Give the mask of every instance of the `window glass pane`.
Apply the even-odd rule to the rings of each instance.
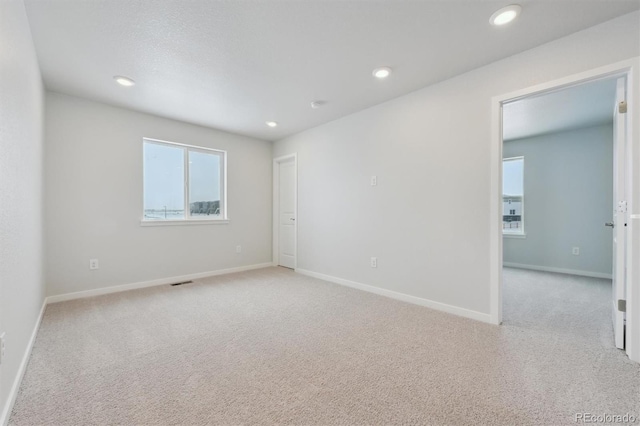
[[[144,142],[144,220],[176,220],[185,218],[184,207],[185,203],[184,184],[184,152],[183,148]]]
[[[212,154],[195,151],[189,151],[189,190],[190,212],[191,216],[195,218],[216,218],[220,216],[221,208],[220,201],[221,197],[221,156],[216,154]]]
[[[522,158],[503,160],[503,229],[504,233],[523,233],[523,200],[524,194],[523,179],[524,159]]]
[[[523,157],[518,159],[508,160],[503,161],[503,195],[516,195],[523,196],[523,169],[524,161]]]

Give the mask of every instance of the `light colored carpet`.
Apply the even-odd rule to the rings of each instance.
[[[610,283],[600,280],[517,270],[505,270],[505,326],[497,327],[305,277],[280,267],[209,278],[179,287],[166,286],[48,305],[10,422],[14,425],[201,424],[365,424],[486,425],[573,424],[575,412],[640,414],[640,367],[613,347],[608,307]]]

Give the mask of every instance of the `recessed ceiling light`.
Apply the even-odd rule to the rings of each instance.
[[[521,6],[513,4],[500,9],[491,15],[490,19],[490,23],[495,26],[501,26],[513,21],[520,13],[522,9]]]
[[[317,109],[323,106],[326,102],[321,100],[311,101],[310,105],[312,109]]]
[[[379,79],[384,79],[388,77],[391,73],[391,68],[387,67],[380,67],[373,70],[373,76]]]
[[[115,81],[119,84],[126,87],[130,87],[134,85],[135,85],[135,81],[133,79],[123,76],[114,76]]]
[[[278,124],[277,122],[273,121],[268,121],[266,122],[267,126],[268,126],[273,128],[277,126]]]

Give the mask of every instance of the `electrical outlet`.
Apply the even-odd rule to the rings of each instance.
[[[572,254],[576,256],[578,256],[580,253],[580,248],[578,247],[573,247],[572,250]]]
[[[242,249],[241,245],[237,245],[236,248],[236,253],[241,253]]]
[[[371,175],[371,186],[377,186],[377,176],[373,175],[372,177]]]
[[[1,365],[4,360],[5,356],[5,334],[4,331],[1,335],[0,333],[0,363]]]
[[[371,262],[371,267],[373,268],[377,268],[377,258],[375,257],[371,257],[370,264]]]
[[[89,264],[89,269],[91,270],[95,270],[99,269],[99,263],[98,259],[90,259]]]

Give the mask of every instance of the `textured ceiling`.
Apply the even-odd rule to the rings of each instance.
[[[522,16],[515,22],[503,28],[492,27],[487,20],[494,11],[507,4],[503,1],[436,1],[234,0],[230,1],[188,0],[26,0],[26,6],[45,83],[48,89],[163,116],[269,140],[274,140],[332,120],[640,8],[639,0],[595,1],[584,0],[544,1],[521,0]],[[391,66],[395,72],[385,81],[375,81],[370,74],[376,66]],[[136,80],[136,86],[124,89],[113,82],[113,75],[126,75]],[[319,109],[309,108],[311,100],[323,100],[327,103]],[[277,121],[280,125],[273,129],[264,125],[267,120]]]
[[[612,123],[615,104],[616,78],[579,85],[540,96],[528,98],[515,102],[507,104],[503,107],[503,140],[509,140],[608,123]]]

